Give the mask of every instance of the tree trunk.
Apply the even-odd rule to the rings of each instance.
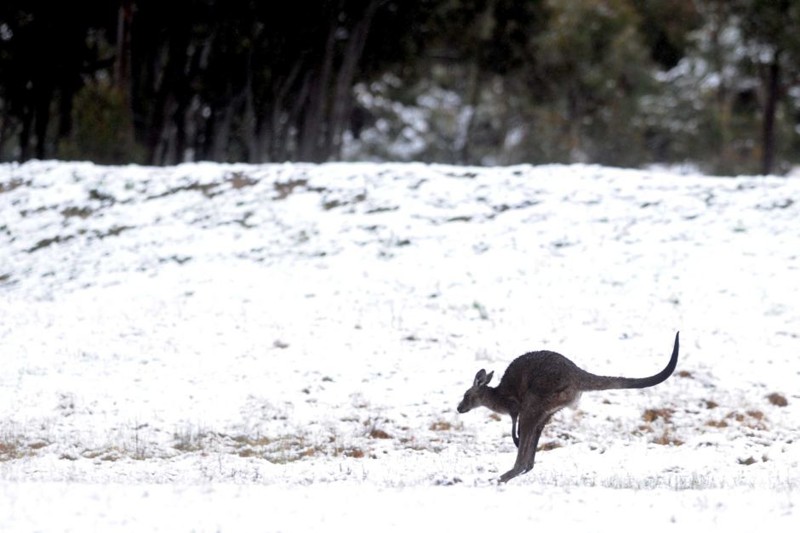
[[[467,67],[468,73],[466,105],[462,113],[466,114],[465,119],[463,124],[457,123],[457,128],[461,131],[456,131],[455,140],[455,163],[460,164],[466,164],[470,161],[471,145],[474,130],[475,118],[480,101],[481,85],[481,68],[476,58]]]
[[[122,0],[118,13],[117,36],[117,48],[114,69],[114,81],[115,85],[122,95],[124,103],[127,109],[131,110],[131,29],[133,17],[133,0]]]
[[[228,102],[221,110],[215,111],[215,125],[212,140],[210,154],[210,159],[214,161],[226,161],[229,148],[229,140],[233,122],[234,106],[233,102]]]
[[[264,142],[270,146],[269,157],[272,161],[282,161],[288,159],[290,155],[290,150],[293,140],[289,128],[296,123],[298,112],[287,103],[290,95],[299,102],[305,99],[294,93],[296,89],[295,84],[305,67],[303,59],[298,59],[294,64],[288,74],[279,82],[272,84],[275,88],[270,106],[269,115],[268,141]]]
[[[175,130],[175,139],[173,162],[177,164],[186,161],[187,149],[190,145],[187,135],[187,128],[193,97],[193,92],[191,86],[191,82],[197,75],[200,69],[200,53],[195,50],[192,56],[187,58],[187,64],[184,74],[178,81],[174,89],[175,109],[172,115],[172,119]]]
[[[261,145],[260,124],[256,117],[255,107],[254,84],[252,78],[252,52],[248,52],[248,65],[245,82],[243,89],[244,99],[243,124],[243,130],[245,137],[244,142],[247,148],[246,158],[249,163],[256,163],[260,162],[263,155],[261,151]]]
[[[22,114],[22,125],[19,136],[20,161],[24,162],[30,159],[30,140],[33,123],[33,112],[29,104],[27,102],[24,106]]]
[[[767,86],[762,128],[762,174],[767,175],[773,173],[775,162],[776,143],[775,134],[775,123],[777,106],[780,95],[780,81],[781,75],[779,59],[780,60],[781,49],[774,52],[772,60],[767,69],[767,78],[766,82]]]
[[[358,65],[361,60],[374,16],[383,0],[372,0],[367,6],[362,17],[351,31],[343,56],[343,60],[336,77],[336,82],[329,120],[329,126],[326,135],[324,149],[327,157],[333,156],[340,157],[342,146],[342,136],[348,124],[353,102],[352,89]]]
[[[484,10],[480,15],[477,22],[479,24],[478,33],[480,44],[468,66],[467,105],[465,123],[459,126],[463,130],[456,133],[456,163],[465,164],[470,161],[471,143],[474,132],[475,119],[480,102],[483,77],[480,55],[484,48],[488,47],[495,27],[495,0],[490,0],[486,5]]]
[[[72,114],[74,94],[74,88],[69,84],[65,84],[61,86],[60,97],[58,105],[58,113],[59,117],[58,124],[58,136],[57,141],[60,142],[69,137],[72,130]]]
[[[35,151],[35,157],[39,159],[47,159],[47,135],[50,119],[50,106],[54,92],[54,88],[49,78],[40,80],[40,90],[34,89],[35,99],[35,127],[36,144]]]
[[[328,31],[322,63],[308,77],[305,84],[308,90],[308,101],[300,125],[298,153],[300,161],[321,162],[326,158],[322,153],[321,146],[324,133],[329,124],[326,117],[328,110],[328,90],[330,86],[335,57],[336,35],[338,27],[338,12],[335,8],[330,12]]]
[[[713,140],[715,153],[711,156],[716,159],[714,163],[714,171],[725,174],[734,172],[737,166],[734,162],[732,139],[733,97],[734,93],[728,86],[726,77],[722,75],[726,68],[726,61],[722,36],[723,31],[730,16],[729,7],[719,3],[714,3],[710,18],[713,23],[711,34],[711,55],[713,71],[717,73],[719,80],[715,95],[717,135]]]
[[[567,155],[569,163],[586,163],[586,158],[583,147],[582,123],[584,118],[582,100],[578,86],[578,82],[574,77],[567,83],[566,98],[566,114],[567,120],[566,127],[569,153]]]
[[[161,76],[156,76],[160,83],[154,90],[154,102],[150,113],[148,142],[148,164],[156,165],[165,164],[169,153],[170,125],[168,119],[175,110],[177,104],[175,91],[181,84],[185,84],[187,55],[190,41],[189,28],[179,25],[171,29],[167,42],[163,45],[167,59]]]

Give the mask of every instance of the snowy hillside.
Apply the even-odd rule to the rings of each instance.
[[[190,164],[169,168],[35,162],[0,166],[0,530],[314,531],[345,525],[355,531],[569,525],[591,530],[612,524],[620,530],[685,530],[686,524],[742,529],[796,524],[800,482],[800,182],[795,178],[720,178],[584,166],[472,168],[412,164],[242,165]],[[534,470],[499,488],[493,481],[515,462],[509,421],[482,409],[458,416],[454,408],[480,367],[499,376],[513,358],[530,350],[554,349],[593,373],[636,377],[654,374],[666,364],[678,329],[682,340],[678,370],[668,381],[652,389],[585,393],[577,409],[558,413],[543,434]]]

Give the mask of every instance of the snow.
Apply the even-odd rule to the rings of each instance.
[[[346,528],[356,531],[533,526],[623,530],[786,529],[797,520],[800,442],[798,377],[800,373],[800,180],[795,177],[707,177],[682,169],[625,170],[583,165],[480,168],[414,164],[230,165],[199,163],[163,168],[46,161],[0,165],[0,519],[3,531],[313,531]],[[559,412],[545,430],[534,470],[500,487],[493,481],[515,461],[509,421],[482,409],[458,416],[454,408],[480,367],[500,374],[514,357],[530,350],[552,348],[596,374],[647,376],[664,368],[677,330],[682,340],[677,373],[654,389],[585,393],[576,409]]]

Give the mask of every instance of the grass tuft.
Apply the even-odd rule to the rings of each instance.
[[[668,408],[664,408],[660,409],[647,409],[643,414],[642,419],[648,423],[652,423],[660,419],[667,423],[671,422],[674,413],[674,409]]]
[[[437,420],[432,423],[428,428],[432,431],[437,431],[444,432],[463,429],[463,423],[454,424],[448,421],[441,420]]]
[[[31,457],[36,455],[42,450],[50,445],[49,441],[37,440],[31,442],[27,442],[24,436],[14,433],[0,434],[0,462],[10,461],[26,457]]]
[[[0,461],[7,461],[20,458],[24,455],[21,450],[20,444],[15,440],[6,440],[4,441],[0,441]]]

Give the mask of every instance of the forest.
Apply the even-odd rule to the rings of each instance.
[[[289,2],[246,0],[86,0],[75,2],[4,0],[0,6],[0,161],[25,161],[31,159],[91,160],[99,163],[165,165],[199,160],[240,162],[417,161],[473,165],[497,165],[583,162],[626,167],[656,164],[690,165],[713,174],[785,174],[800,158],[800,0],[296,0]]]

